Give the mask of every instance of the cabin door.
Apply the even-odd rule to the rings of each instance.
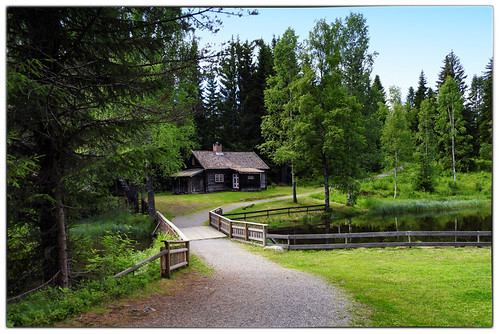
[[[233,190],[239,190],[240,187],[239,182],[239,174],[235,173],[234,173],[232,178],[233,182]]]

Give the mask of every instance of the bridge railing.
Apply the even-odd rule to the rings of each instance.
[[[223,212],[222,208],[218,208],[209,212],[209,222],[211,226],[222,232],[232,238],[260,243],[264,246],[267,244],[267,224],[258,223],[235,220],[223,216]]]

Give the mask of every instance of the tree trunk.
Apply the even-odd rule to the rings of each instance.
[[[455,134],[454,132],[455,130],[454,117],[454,113],[449,111],[450,118],[451,122],[451,139],[452,155],[453,175],[453,180],[455,185],[457,181],[456,176],[456,171],[455,152],[455,142],[454,138]]]
[[[293,164],[291,166],[292,172],[291,170],[292,185],[293,199],[293,203],[297,203],[296,185],[296,179]]]
[[[153,220],[156,218],[155,202],[154,189],[153,178],[149,173],[147,177],[147,181],[148,207],[148,217]]]
[[[349,183],[348,187],[347,204],[347,206],[352,206],[352,188]]]
[[[395,165],[394,182],[395,183],[394,190],[394,199],[396,198],[397,192],[397,181],[398,163],[398,156],[396,151],[395,153]]]
[[[329,190],[329,172],[327,164],[325,157],[323,157],[323,164],[324,180],[325,200],[325,211],[328,211],[330,207]]]
[[[126,180],[122,179],[119,179],[125,193],[125,196],[129,204],[133,206],[134,212],[137,213],[139,212],[139,207],[138,192],[136,187],[133,183],[129,184],[128,184]]]
[[[63,201],[62,191],[59,184],[56,189],[54,195],[56,202],[57,226],[57,238],[58,266],[60,271],[59,282],[59,286],[63,288],[69,288],[69,267],[68,256],[67,243],[66,222],[66,218],[64,210]]]

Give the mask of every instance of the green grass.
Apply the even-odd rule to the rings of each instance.
[[[288,251],[284,253],[262,250],[258,247],[247,247],[285,266],[323,277],[328,283],[340,287],[356,301],[367,308],[365,315],[368,319],[363,326],[379,327],[492,327],[492,269],[490,248],[413,248],[377,249],[362,249],[323,251]]]
[[[173,195],[169,193],[157,194],[155,198],[156,204],[156,209],[169,219],[175,216],[185,215],[202,210],[209,209],[213,209],[217,207],[233,203],[242,202],[246,202],[292,195],[292,188],[288,186],[286,187],[277,186],[275,188],[257,192],[221,192],[201,194]],[[320,187],[297,187],[297,193],[300,194],[320,191]]]
[[[125,297],[151,295],[160,291],[164,292],[164,281],[168,284],[174,285],[181,281],[181,275],[186,272],[195,271],[208,276],[214,271],[202,262],[197,256],[190,254],[190,267],[174,271],[168,280],[160,280],[159,259],[146,264],[133,273],[119,278],[113,278],[111,274],[99,279],[85,281],[71,289],[47,288],[29,295],[23,299],[7,304],[7,327],[46,327],[87,311],[100,308],[107,303]],[[122,254],[122,258],[113,260],[113,262],[127,262],[127,265],[115,270],[114,274],[158,253],[159,249],[163,244],[160,240],[170,239],[170,236],[160,235],[156,240],[153,246],[144,251]],[[176,275],[180,276],[178,281]]]

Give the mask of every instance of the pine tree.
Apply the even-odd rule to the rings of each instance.
[[[483,159],[492,159],[492,135],[493,131],[492,124],[493,102],[493,61],[492,57],[486,67],[486,71],[483,77],[484,84],[483,89],[483,102],[478,119],[478,132],[480,147],[480,157]]]
[[[442,67],[437,80],[437,88],[439,89],[445,82],[449,76],[457,82],[459,90],[463,97],[467,89],[467,86],[465,82],[466,76],[463,66],[461,64],[460,59],[455,54],[452,50],[445,58],[443,62],[444,66]]]
[[[414,98],[414,107],[420,110],[421,102],[427,98],[427,94],[428,88],[426,87],[427,81],[423,71],[421,71],[421,72],[418,83],[418,88],[415,93]]]
[[[84,209],[84,205],[98,201],[97,195],[90,197],[87,193],[98,188],[100,197],[104,187],[101,183],[108,182],[121,173],[145,167],[142,154],[130,154],[132,146],[140,153],[140,142],[152,124],[173,122],[179,124],[189,122],[190,109],[176,102],[190,100],[192,86],[187,77],[195,72],[199,55],[194,44],[187,40],[186,31],[190,25],[189,19],[210,10],[201,9],[183,13],[180,8],[74,7],[9,7],[7,15],[8,124],[10,143],[7,151],[13,160],[36,156],[36,173],[31,173],[8,203],[9,224],[37,224],[39,250],[37,254],[43,273],[29,274],[34,279],[47,281],[55,277],[60,286],[69,287],[71,277],[67,232],[67,225],[71,212],[68,208],[74,206]],[[179,84],[190,89],[180,94],[174,90]],[[139,143],[132,143],[135,138]]]

